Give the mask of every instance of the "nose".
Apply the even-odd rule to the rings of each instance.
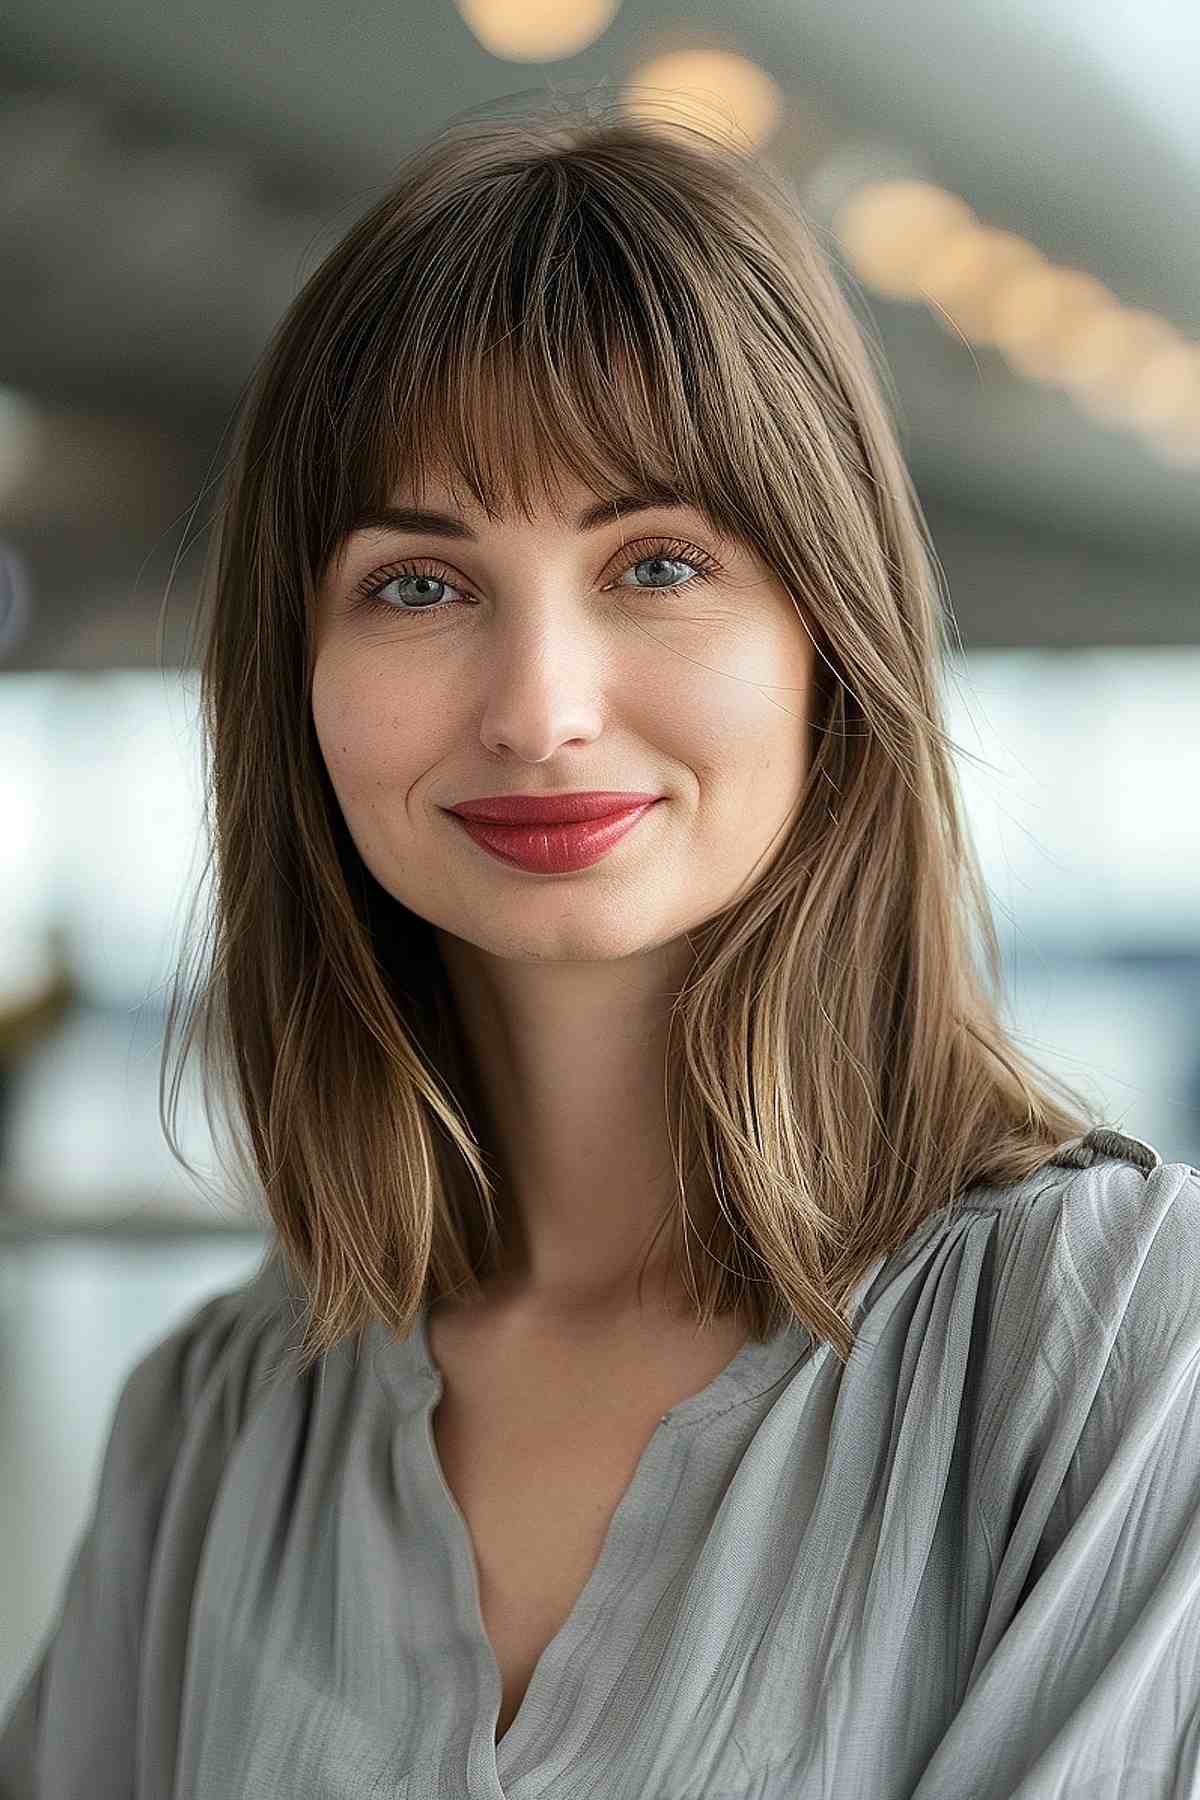
[[[600,734],[613,703],[605,678],[612,661],[600,647],[589,643],[587,629],[576,617],[564,622],[560,596],[557,620],[548,625],[542,617],[513,625],[506,642],[488,668],[480,729],[481,743],[496,754],[507,752],[530,764],[547,761],[560,749],[589,744]]]

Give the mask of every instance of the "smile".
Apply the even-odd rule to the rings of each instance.
[[[600,860],[633,829],[640,820],[662,802],[658,799],[593,820],[576,823],[544,823],[537,825],[509,826],[469,819],[457,814],[448,815],[484,850],[506,864],[538,873],[557,874],[583,869]]]

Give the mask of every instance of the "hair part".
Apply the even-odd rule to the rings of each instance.
[[[194,972],[181,960],[170,992],[159,1113],[176,1159],[179,1088],[189,1054],[200,1049],[205,1116],[217,1142],[229,1127],[225,1174],[265,1222],[308,1299],[302,1367],[376,1319],[404,1337],[425,1300],[479,1289],[503,1242],[503,1212],[477,1090],[431,927],[381,889],[353,846],[321,757],[311,714],[315,603],[322,579],[361,512],[438,480],[492,516],[556,500],[564,469],[601,496],[625,486],[682,497],[771,566],[790,593],[817,652],[809,773],[789,830],[750,889],[689,936],[695,962],[673,1005],[662,1093],[679,1188],[665,1227],[699,1325],[738,1308],[758,1340],[795,1321],[846,1362],[855,1342],[846,1304],[865,1270],[975,1185],[1021,1180],[1099,1119],[1084,1097],[1028,1059],[1005,1021],[1000,953],[983,878],[965,826],[939,691],[953,618],[869,350],[797,199],[767,165],[696,129],[555,106],[509,119],[466,115],[420,145],[303,286],[268,345],[241,408],[201,598],[205,799],[216,884]],[[715,1230],[700,1243],[687,1204],[699,1180],[720,1202]]]

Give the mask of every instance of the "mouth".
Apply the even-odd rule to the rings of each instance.
[[[488,823],[539,827],[579,823],[610,817],[619,812],[652,803],[663,796],[647,792],[606,790],[540,795],[500,795],[469,801],[444,809],[457,815]]]
[[[542,821],[532,824],[500,824],[470,817],[446,809],[472,840],[494,858],[509,866],[543,874],[563,874],[586,868],[603,858],[658,806],[660,800],[652,797],[597,817],[570,822]]]

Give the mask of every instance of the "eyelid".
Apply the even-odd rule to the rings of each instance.
[[[694,563],[700,572],[707,572],[710,577],[725,573],[723,567],[712,552],[688,538],[662,531],[650,532],[623,540],[604,563],[606,570],[622,560],[631,565],[640,559],[632,554],[640,549],[644,556],[669,554],[673,558]],[[381,563],[372,563],[360,578],[351,584],[349,597],[361,599],[382,580],[398,579],[395,571],[398,566],[418,562],[425,562],[453,570],[453,564],[440,554],[411,550],[401,552]],[[438,576],[437,579],[452,580],[451,576]],[[464,585],[471,585],[469,576]]]

